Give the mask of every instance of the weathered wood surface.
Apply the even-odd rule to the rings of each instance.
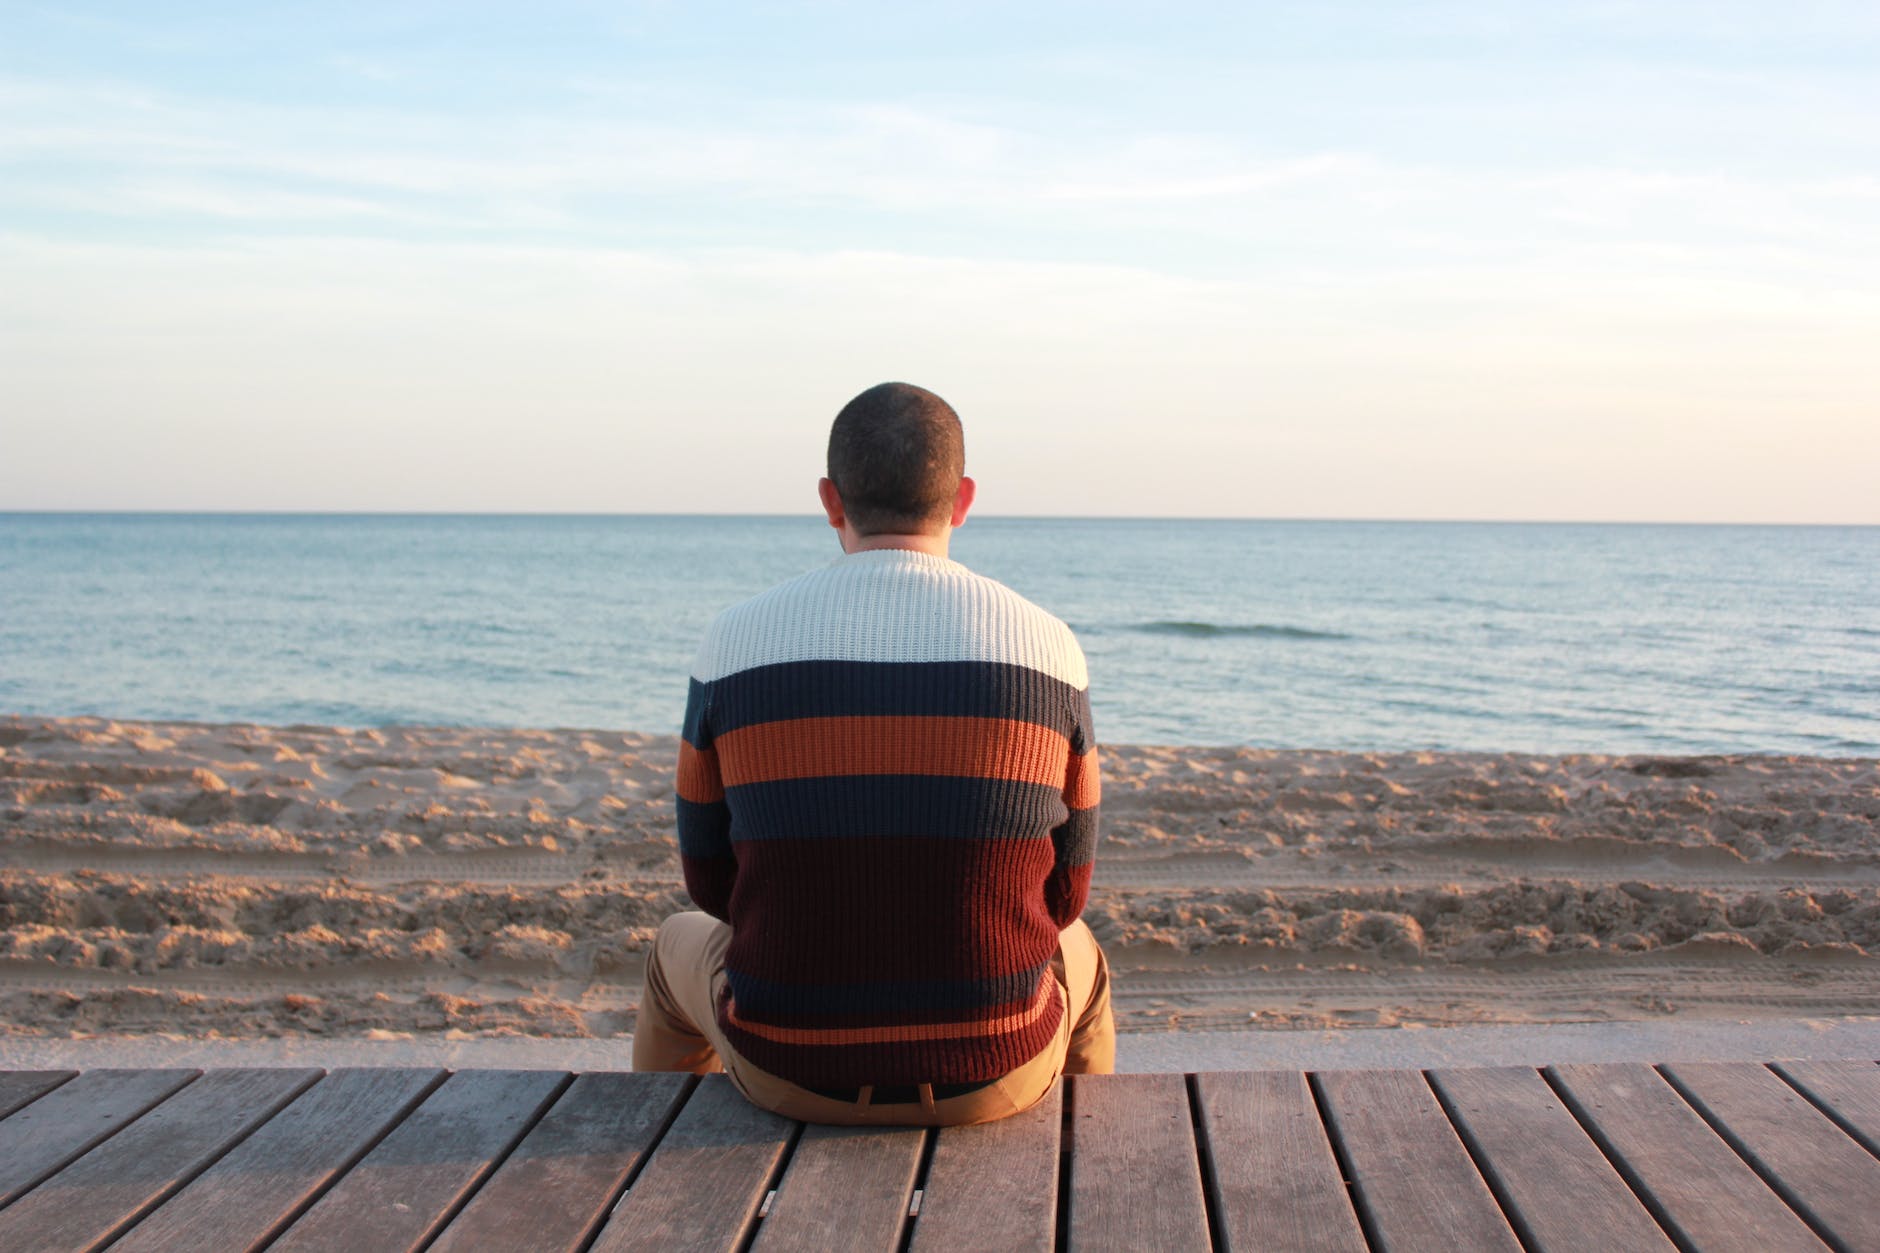
[[[193,1070],[151,1070],[99,1069],[82,1074],[0,1121],[0,1207],[11,1204],[26,1191],[119,1130],[172,1093],[195,1079],[200,1072]]]
[[[534,1122],[570,1077],[566,1073],[550,1071],[471,1070],[453,1073],[310,1208],[270,1247],[271,1253],[305,1250],[418,1249],[430,1239]]]
[[[1855,1061],[1780,1062],[1773,1067],[1872,1153],[1880,1156],[1880,1065]]]
[[[1687,1247],[1720,1253],[1765,1253],[1769,1250],[1817,1249],[1823,1247],[1807,1226],[1649,1065],[1571,1065],[1549,1068],[1565,1100],[1665,1228],[1681,1236]]]
[[[1218,1243],[1223,1250],[1297,1250],[1301,1253],[1350,1253],[1367,1247],[1356,1214],[1305,1076],[1299,1072],[1208,1072],[1194,1077],[1199,1107],[1198,1129],[1204,1149],[1207,1181],[1219,1213]]]
[[[579,1249],[604,1220],[630,1175],[640,1166],[688,1091],[689,1078],[676,1074],[595,1073],[579,1075],[430,1248],[433,1253],[498,1249],[521,1253]]]
[[[1366,1221],[1377,1242],[1390,1249],[1453,1253],[1454,1249],[1518,1251],[1520,1244],[1422,1074],[1414,1071],[1352,1071],[1321,1074],[1318,1081]]]
[[[1530,1068],[1439,1070],[1429,1077],[1520,1237],[1529,1249],[1619,1249],[1671,1253],[1675,1247],[1607,1158],[1539,1074]]]
[[[298,1096],[287,1108],[221,1158],[112,1247],[119,1253],[171,1250],[181,1253],[210,1248],[231,1252],[261,1248],[445,1077],[441,1069],[337,1069]]]
[[[0,1213],[0,1249],[88,1249],[102,1246],[265,1121],[321,1076],[313,1069],[221,1069],[209,1072],[97,1146]]]
[[[722,1074],[705,1075],[592,1247],[599,1253],[641,1249],[736,1250],[756,1224],[761,1205],[799,1125],[750,1105]]]
[[[1681,1093],[1765,1179],[1780,1196],[1834,1242],[1851,1249],[1880,1250],[1880,1161],[1779,1077],[1762,1065],[1713,1063],[1664,1066],[1663,1073]]]
[[[1076,1076],[1070,1081],[1072,1150],[1069,1186],[1069,1240],[1079,1250],[1208,1249],[1210,1242],[1206,1206],[1184,1076],[1176,1074],[1134,1074],[1100,1077]]]
[[[76,1071],[62,1070],[0,1072],[0,1119],[5,1117],[76,1075]]]
[[[1021,1116],[979,1126],[933,1130],[808,1128],[749,1106],[722,1076],[408,1069],[0,1072],[0,1249],[30,1249],[518,1249],[995,1250],[1418,1249],[1534,1248],[1880,1249],[1880,1162],[1869,1148],[1880,1112],[1880,1066],[1785,1062],[1779,1065],[1605,1065],[1526,1069],[1074,1077]]]
[[[901,1230],[907,1221],[927,1132],[913,1128],[805,1126],[755,1242],[754,1253],[822,1253],[837,1248],[890,1249],[897,1247]]]
[[[911,1248],[916,1253],[1047,1253],[1055,1248],[1064,1085],[1058,1084],[1034,1107],[1011,1118],[980,1125],[937,1129]]]

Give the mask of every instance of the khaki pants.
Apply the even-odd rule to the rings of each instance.
[[[1023,1111],[1043,1097],[1062,1073],[1108,1073],[1113,1070],[1115,1045],[1107,962],[1091,931],[1079,920],[1063,931],[1051,968],[1064,994],[1065,1013],[1053,1042],[1033,1059],[984,1088],[938,1101],[923,1083],[920,1103],[873,1104],[865,1087],[853,1103],[822,1096],[759,1069],[735,1053],[716,1021],[717,994],[726,982],[725,957],[732,935],[731,927],[701,912],[684,912],[665,920],[649,958],[633,1048],[633,1070],[709,1073],[722,1069],[752,1104],[801,1121],[842,1125],[959,1125],[990,1121]]]

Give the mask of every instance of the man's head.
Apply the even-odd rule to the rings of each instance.
[[[971,499],[971,481],[963,478],[963,435],[959,417],[943,399],[928,391],[905,383],[883,383],[856,396],[838,414],[831,429],[827,460],[828,484],[839,499],[840,514],[856,535],[939,535],[960,522]],[[826,486],[823,503],[831,504]],[[842,525],[835,511],[831,522]]]

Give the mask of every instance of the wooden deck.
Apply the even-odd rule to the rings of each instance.
[[[981,1127],[938,1130],[809,1128],[751,1108],[720,1078],[521,1070],[287,1069],[0,1071],[0,1249],[345,1250],[862,1250],[1513,1249],[1880,1250],[1880,1066],[1865,1061],[1769,1064],[1579,1065],[1537,1069],[1150,1074],[1071,1079],[1028,1115]]]

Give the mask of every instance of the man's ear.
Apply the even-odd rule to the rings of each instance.
[[[819,480],[818,493],[830,525],[839,530],[844,526],[846,519],[846,511],[836,486],[831,479],[824,477]]]
[[[955,498],[951,515],[950,526],[957,528],[963,524],[976,496],[976,484],[971,477],[962,476]]]

